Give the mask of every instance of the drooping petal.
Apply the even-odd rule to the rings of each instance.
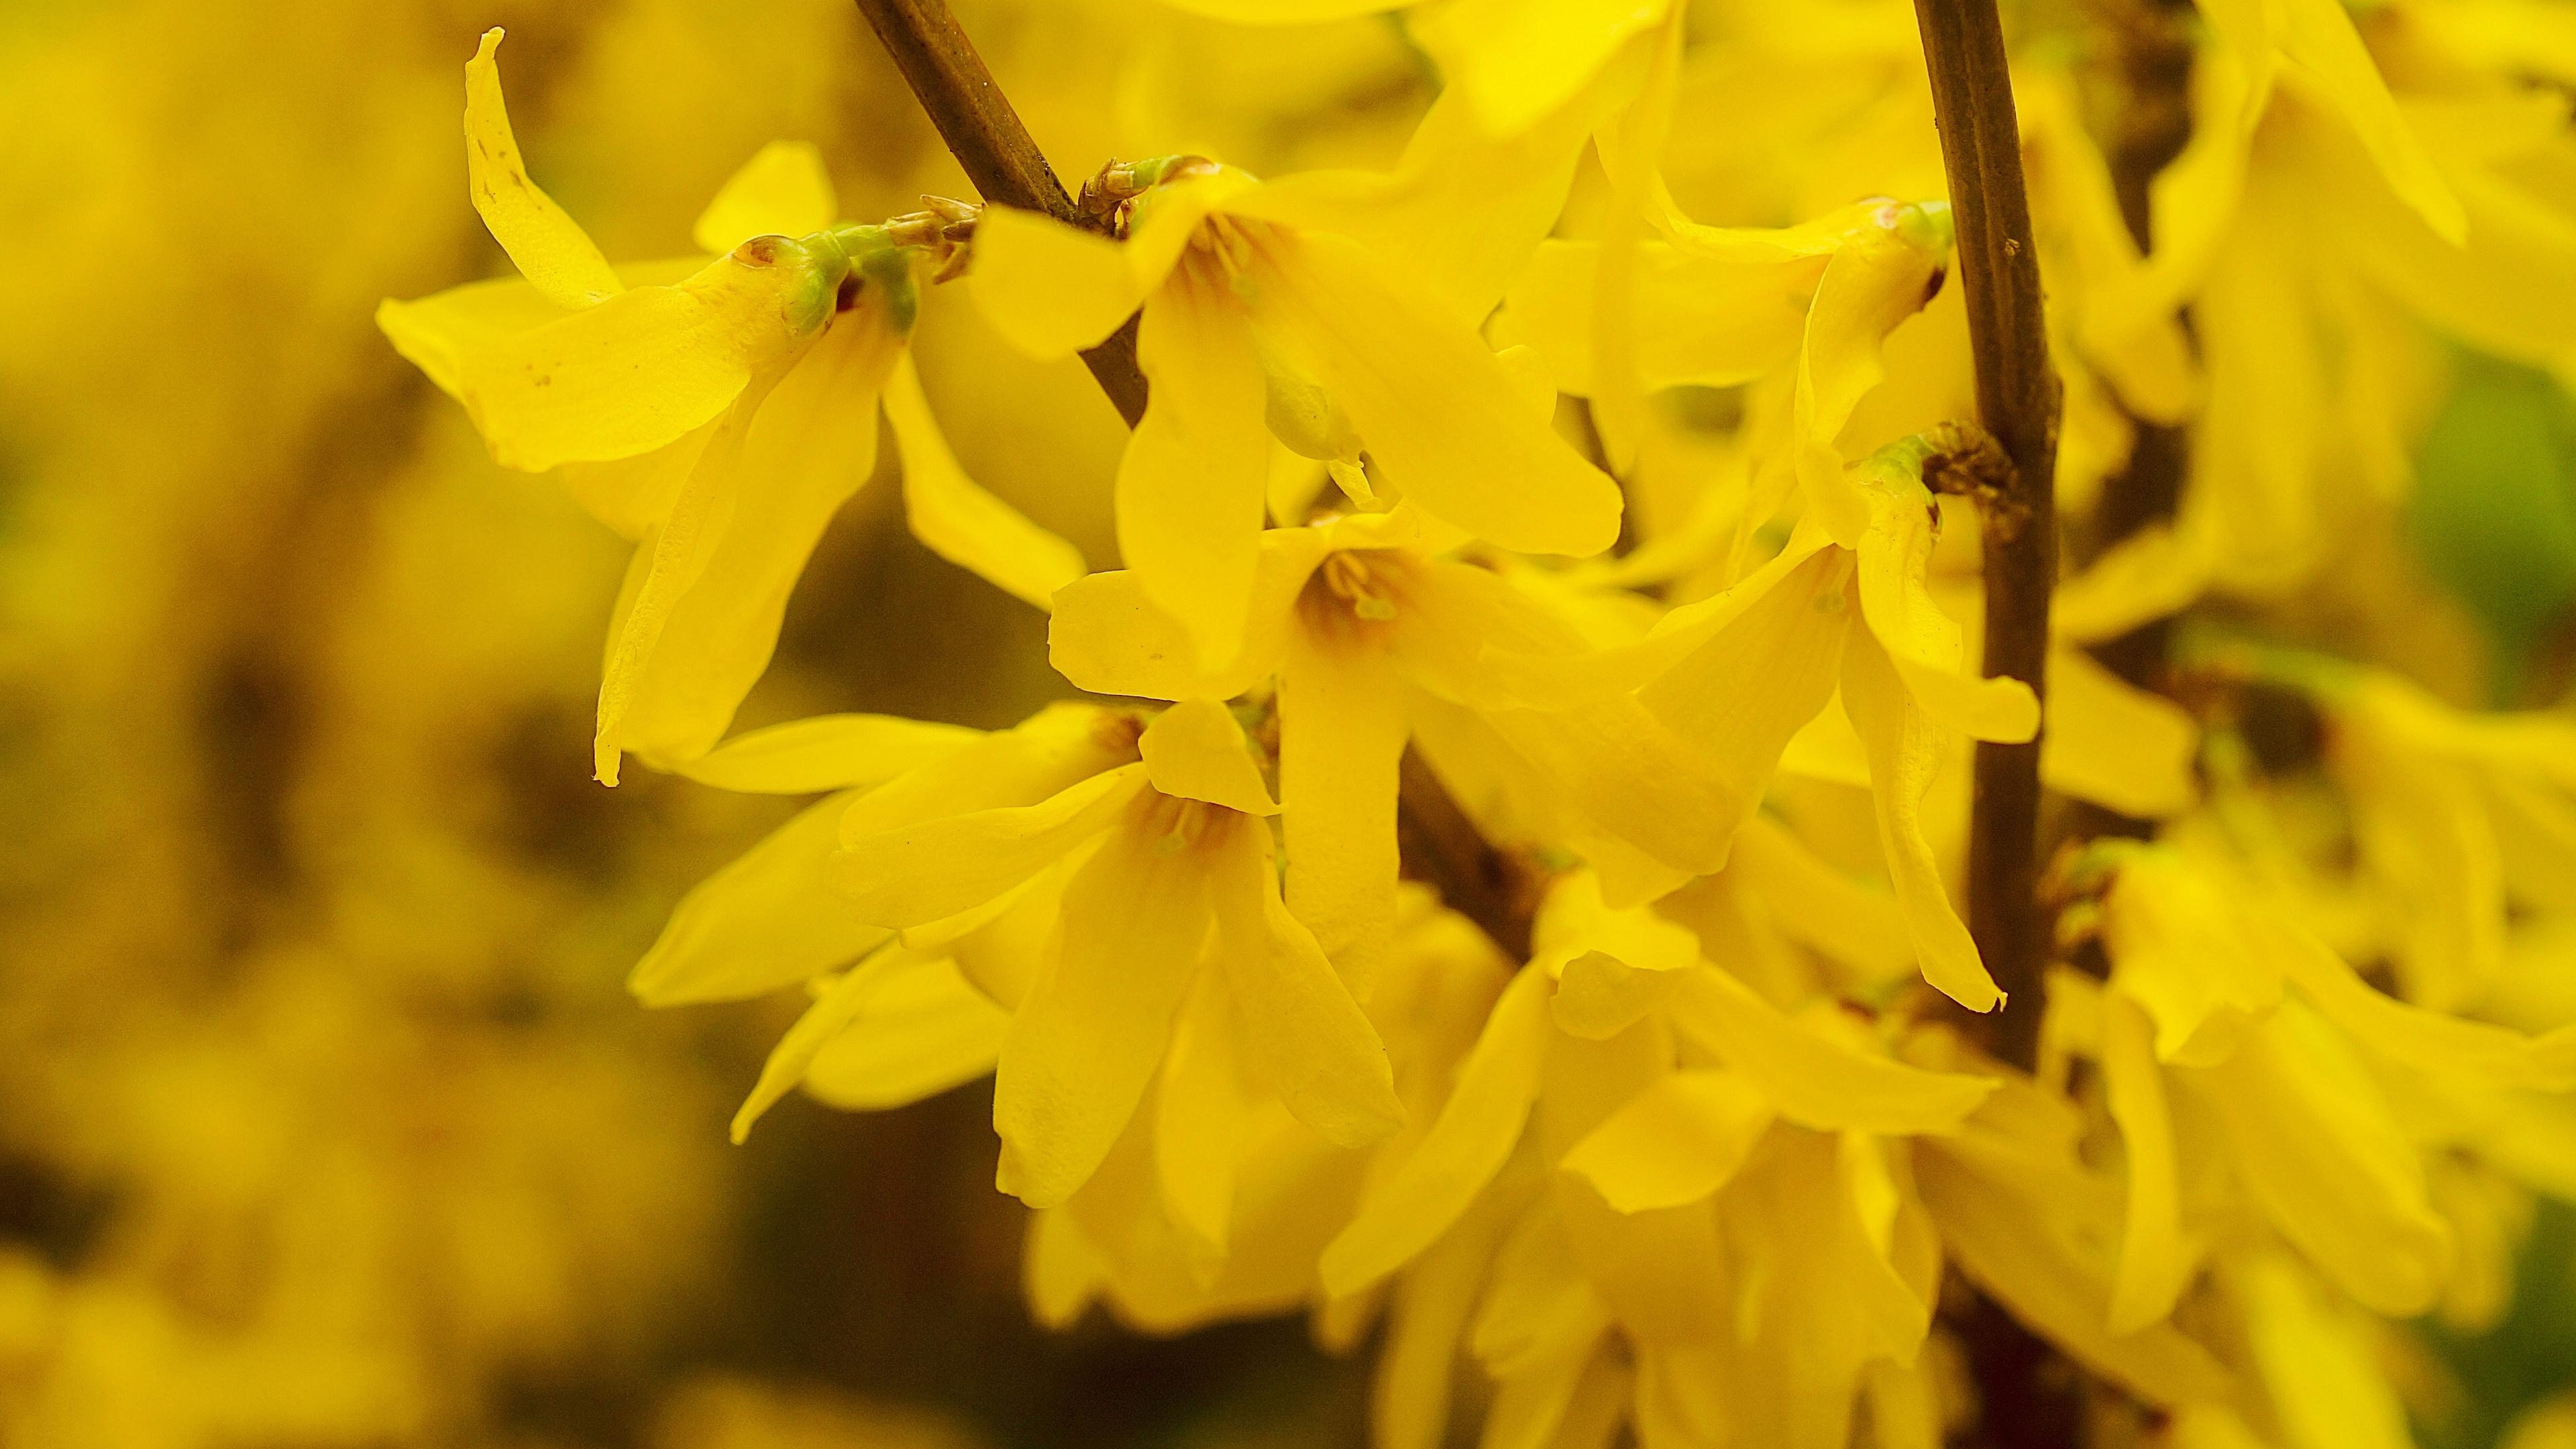
[[[2360,35],[2350,12],[2337,0],[2280,0],[2276,10],[2278,47],[2291,64],[2281,72],[2284,87],[2306,93],[2338,111],[2360,139],[2391,188],[2442,238],[2457,247],[2468,238],[2468,220],[2461,204],[2398,107]]]
[[[1196,850],[1164,850],[1162,832],[1133,825],[1114,831],[1065,888],[1060,944],[1009,1024],[997,1069],[993,1122],[1004,1143],[996,1186],[1036,1208],[1057,1207],[1088,1180],[1125,1127],[1164,1058],[1174,1019],[1207,943],[1210,927],[1206,862]]]
[[[1537,1088],[1541,1064],[1553,1030],[1546,1005],[1553,985],[1542,972],[1522,971],[1499,998],[1481,1036],[1459,1070],[1456,1087],[1418,1147],[1369,1191],[1356,1216],[1324,1252],[1318,1268],[1327,1292],[1339,1297],[1358,1291],[1412,1260],[1451,1226],[1501,1168],[1519,1138]]]
[[[1398,861],[1396,825],[1399,765],[1408,736],[1400,678],[1375,640],[1302,622],[1290,634],[1281,669],[1277,704],[1287,903],[1292,914],[1307,926],[1354,991],[1366,996],[1393,941],[1396,924]]]
[[[1255,821],[1238,818],[1212,866],[1211,890],[1220,945],[1219,958],[1244,1027],[1246,1055],[1255,1073],[1299,1119],[1336,1146],[1357,1147],[1380,1140],[1402,1127],[1404,1110],[1394,1091],[1391,1064],[1376,1031],[1309,931],[1287,912],[1269,856],[1266,835]]]
[[[1500,1195],[1483,1200],[1435,1243],[1394,1285],[1387,1332],[1379,1353],[1371,1417],[1374,1440],[1382,1449],[1439,1449],[1448,1420],[1455,1363],[1472,1313],[1485,1288],[1491,1259],[1511,1220]]]
[[[1220,668],[1243,647],[1259,556],[1270,443],[1263,423],[1268,397],[1260,359],[1242,309],[1230,295],[1183,268],[1149,299],[1138,338],[1138,361],[1153,389],[1147,410],[1121,459],[1116,480],[1116,520],[1121,555],[1148,600],[1183,624],[1204,668]]]
[[[1660,240],[1637,243],[1632,298],[1633,312],[1653,325],[1637,329],[1634,361],[1640,380],[1649,390],[1684,385],[1724,387],[1748,383],[1796,353],[1807,322],[1797,298],[1812,291],[1827,262],[1823,257],[1743,262],[1696,253]],[[1598,243],[1553,239],[1542,245],[1511,290],[1509,305],[1514,327],[1548,360],[1566,391],[1579,395],[1593,394],[1599,374],[1602,321],[1598,313]]]
[[[929,760],[941,758],[982,737],[982,732],[960,726],[875,714],[837,714],[806,718],[741,734],[680,768],[679,772],[700,783],[744,793],[800,794],[876,785]]]
[[[533,329],[491,338],[453,354],[454,387],[498,462],[521,471],[541,471],[565,463],[630,458],[662,447],[718,416],[758,378],[781,370],[826,322],[845,263],[836,253],[781,242],[752,245],[714,261],[676,286],[641,286]]]
[[[1498,544],[1524,552],[1590,556],[1616,541],[1622,504],[1618,487],[1522,405],[1511,375],[1476,335],[1432,303],[1394,288],[1358,244],[1333,235],[1260,233],[1250,299],[1255,323],[1338,401],[1355,424],[1373,461],[1426,512]]]
[[[1789,1017],[1722,968],[1710,964],[1687,972],[1673,999],[1674,1019],[1765,1092],[1786,1119],[1817,1130],[1850,1130],[1892,1135],[1938,1133],[1955,1129],[1995,1089],[1991,1080],[1962,1074],[1931,1072],[1856,1048],[1798,1018]]]
[[[1926,581],[1938,520],[1930,493],[1918,485],[1906,483],[1872,491],[1869,528],[1858,546],[1858,587],[1863,617],[1917,705],[1940,724],[1978,739],[2018,744],[2034,737],[2039,727],[2039,704],[2027,683],[2008,678],[1979,678],[1963,673],[1964,648],[1961,630],[1932,600]]]
[[[563,307],[585,307],[619,294],[623,286],[590,237],[527,174],[507,113],[497,69],[496,50],[505,33],[497,26],[485,32],[466,70],[465,136],[470,195],[488,230],[524,275],[546,297]]]
[[[1278,668],[1297,598],[1311,573],[1331,549],[1325,533],[1313,528],[1270,529],[1262,535],[1242,650],[1230,663],[1212,672],[1200,669],[1197,651],[1183,625],[1150,602],[1132,571],[1097,573],[1069,584],[1057,594],[1049,627],[1050,663],[1076,687],[1095,693],[1172,700],[1191,698],[1231,699],[1252,687]]]
[[[2172,701],[2126,683],[2079,649],[2053,649],[2047,663],[2049,728],[2042,745],[2041,772],[2051,787],[2137,819],[2158,819],[2181,813],[2197,802],[2199,791],[2193,768],[2199,745],[2199,727],[2190,714]]]
[[[1867,630],[1851,632],[1843,653],[1842,696],[1846,710],[1866,747],[1881,845],[1894,886],[1907,915],[1925,980],[1974,1012],[1995,1010],[2004,1001],[1966,928],[1949,901],[1935,855],[1923,832],[1919,807],[1939,761],[1940,739],[1908,693],[1888,655]]]
[[[710,485],[732,500],[725,517],[707,519],[700,534],[713,533],[696,576],[681,583],[649,651],[631,666],[637,671],[619,736],[626,748],[661,764],[693,759],[713,746],[769,663],[791,592],[829,522],[874,470],[877,439],[874,397],[900,353],[901,337],[864,310],[843,315],[760,401],[738,453],[726,449],[726,437],[711,439],[696,472],[729,466],[738,476],[728,483],[691,477],[683,501]],[[689,559],[668,559],[663,543],[676,535],[683,510],[677,503],[655,546],[654,568],[636,608],[655,597],[666,567],[688,568]]]
[[[2166,1318],[2196,1269],[2198,1253],[2182,1232],[2173,1129],[2160,1066],[2153,1053],[2153,1025],[2138,1006],[2113,992],[2104,999],[2101,1063],[2110,1111],[2120,1129],[2127,1156],[2127,1216],[2109,1310],[2108,1329],[2115,1335],[2133,1333]]]
[[[2320,1014],[2369,1050],[2440,1079],[2560,1092],[2576,1088],[2576,1027],[2563,1027],[2534,1038],[2504,1027],[2431,1012],[2382,993],[2363,980],[2343,958],[2305,929],[2290,921],[2266,922],[2265,943],[2278,958],[2286,975]]]
[[[628,987],[645,1005],[660,1006],[745,999],[808,980],[849,963],[890,939],[889,930],[853,920],[829,884],[825,867],[838,840],[841,818],[860,792],[847,790],[807,808],[744,854],[692,888],[629,976]]]
[[[977,222],[969,287],[980,311],[1003,337],[1029,355],[1043,359],[1064,357],[1102,341],[1141,305],[1156,281],[1139,282],[1119,244],[1031,212],[997,205],[985,207]]]
[[[1424,13],[1413,25],[1423,44],[1442,58],[1453,84],[1465,91],[1484,130],[1506,137],[1524,131],[1575,96],[1627,41],[1660,23],[1671,0],[1460,0],[1444,8]]]
[[[1264,816],[1278,813],[1238,721],[1225,705],[1209,699],[1184,700],[1154,718],[1138,741],[1147,777],[1161,794],[1208,802],[1248,814]]]
[[[1575,1146],[1559,1165],[1585,1178],[1615,1210],[1628,1214],[1703,1200],[1725,1186],[1776,1116],[1770,1099],[1746,1077],[1728,1071],[1688,1070],[1671,1073],[1629,1102]]]
[[[932,552],[1040,609],[1048,608],[1055,593],[1084,575],[1085,563],[1075,546],[1041,527],[973,481],[958,462],[936,423],[908,352],[897,360],[883,395],[884,410],[903,463],[903,489],[907,521],[913,536]]]
[[[2411,1449],[2418,1442],[2385,1362],[2375,1325],[2335,1298],[2285,1256],[2276,1252],[2252,1255],[2231,1277],[2244,1309],[2248,1345],[2289,1449]]]
[[[1142,765],[1128,765],[1093,776],[1035,805],[978,810],[910,823],[844,840],[829,869],[848,907],[858,918],[897,929],[938,921],[998,897],[1118,820],[1147,788]]]
[[[1870,515],[1847,478],[1836,440],[1861,400],[1884,376],[1882,350],[1888,333],[1927,304],[1947,265],[1947,212],[1890,205],[1886,216],[1856,228],[1825,268],[1809,307],[1796,380],[1792,418],[1797,476],[1806,496],[1838,543],[1858,545]]]
[[[699,248],[712,253],[725,253],[748,238],[765,235],[800,237],[826,228],[838,219],[836,194],[819,149],[810,143],[781,140],[765,145],[727,180],[693,226],[692,239]]]
[[[1006,1012],[968,982],[953,961],[923,957],[879,984],[860,1017],[823,1045],[805,1071],[804,1087],[814,1097],[842,1110],[869,1111],[909,1105],[992,1072],[1009,1018]]]
[[[1247,1105],[1237,1063],[1237,1014],[1220,972],[1199,972],[1175,1022],[1155,1099],[1153,1145],[1155,1177],[1164,1211],[1187,1238],[1192,1263],[1205,1277],[1222,1263],[1228,1246]]]

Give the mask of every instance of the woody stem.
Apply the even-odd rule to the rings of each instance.
[[[1070,225],[1089,226],[943,0],[856,0],[860,9],[945,143],[986,202],[1044,213]],[[1115,334],[1081,355],[1101,388],[1131,428],[1142,420],[1149,390],[1136,360],[1136,318],[1131,317]]]
[[[1076,206],[943,0],[856,0],[861,10],[946,144],[986,201],[1045,213],[1067,224],[1098,229]],[[1408,872],[1440,886],[1450,907],[1474,922],[1516,963],[1527,958],[1532,892],[1521,888],[1523,871],[1517,860],[1486,842],[1434,773],[1409,751],[1399,791]],[[1136,358],[1137,318],[1131,316],[1116,334],[1082,355],[1097,383],[1132,429],[1143,419],[1149,390]]]
[[[2056,542],[2052,482],[2060,389],[2050,363],[2010,77],[1996,0],[1916,0],[1957,231],[1959,267],[1969,322],[1979,417],[2011,463],[2010,476],[1988,501],[1982,534],[1985,606],[1983,674],[2019,678],[2043,693]],[[2017,745],[1978,744],[1974,765],[1968,889],[1969,923],[1988,968],[2010,998],[1999,1025],[1997,1048],[2006,1060],[2028,1069],[2035,1061],[2049,929],[2037,904],[2040,742]]]

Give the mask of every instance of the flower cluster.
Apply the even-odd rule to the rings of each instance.
[[[1701,1446],[1929,1446],[1980,1410],[1943,1287],[1954,1274],[2094,1376],[2110,1441],[2312,1449],[2409,1442],[2381,1343],[2390,1319],[2497,1311],[2500,1195],[2576,1190],[2576,716],[2459,710],[2382,665],[2302,648],[2297,600],[2335,597],[2328,562],[2371,524],[2355,495],[2395,496],[2433,334],[2542,368],[2576,369],[2576,153],[2564,19],[2551,4],[2206,0],[2184,47],[2189,144],[2151,183],[2089,127],[2075,7],[2036,6],[2015,62],[2036,232],[2066,410],[2058,478],[2071,544],[2046,693],[1971,670],[1976,499],[1949,487],[1971,393],[1936,137],[1907,5],[1188,2],[1222,20],[1278,24],[1390,9],[1450,81],[1391,168],[1256,176],[1194,154],[1111,166],[1086,195],[1092,226],[951,202],[877,226],[842,221],[810,147],[763,150],[708,206],[690,261],[616,268],[526,175],[501,102],[493,31],[466,72],[472,199],[523,275],[384,307],[382,326],[515,469],[549,470],[638,547],[610,629],[594,742],[601,781],[628,755],[723,789],[824,797],[687,896],[632,981],[653,1005],[811,993],[735,1122],[736,1139],[793,1088],[855,1110],[898,1106],[991,1073],[1000,1188],[1034,1208],[1025,1272],[1035,1312],[1063,1324],[1094,1302],[1149,1332],[1305,1308],[1331,1345],[1377,1336],[1382,1449],[1442,1443],[1461,1355],[1488,1377],[1487,1444]],[[1084,697],[996,732],[864,714],[729,733],[822,527],[872,471],[880,406],[897,442],[911,528],[936,553],[1049,612],[1050,662]],[[938,433],[904,348],[933,270],[1035,359],[1096,347],[1131,318],[1150,401],[1110,479],[1123,570],[1104,572],[968,480]],[[2000,1060],[1979,1018],[2007,1004],[1958,908],[1968,747],[2034,741],[2053,793],[2055,959],[2036,1066]],[[2156,449],[2185,455],[2179,508],[2142,528],[2121,512]],[[2145,626],[2172,645],[2146,670],[2098,662]],[[1460,839],[1496,888],[1480,906],[1454,877]],[[1728,95],[1759,86],[1765,125],[1733,131]]]

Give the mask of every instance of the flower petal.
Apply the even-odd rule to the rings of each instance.
[[[831,888],[825,867],[838,840],[841,819],[860,792],[847,790],[807,808],[742,855],[690,889],[628,979],[628,988],[648,1007],[747,999],[825,974],[886,943],[890,931],[853,920]]]
[[[466,70],[465,133],[470,195],[488,230],[524,275],[542,294],[562,307],[585,307],[621,293],[622,285],[590,237],[527,174],[507,113],[494,54],[505,32],[498,26],[485,32]]]
[[[1054,593],[1083,576],[1086,564],[1075,546],[1041,527],[970,479],[948,446],[927,403],[909,353],[898,359],[881,401],[903,462],[903,492],[908,525],[914,537],[932,552],[1040,609],[1049,608]]]
[[[1381,1140],[1403,1126],[1404,1110],[1394,1091],[1391,1065],[1378,1034],[1310,932],[1287,912],[1269,856],[1265,831],[1254,821],[1237,819],[1233,837],[1223,845],[1211,888],[1220,942],[1219,957],[1235,1002],[1253,1070],[1299,1119],[1336,1146],[1359,1147]]]
[[[2162,819],[2189,809],[2200,795],[2193,767],[2198,754],[2199,728],[2191,714],[2170,700],[2124,682],[2080,649],[2052,649],[2047,666],[2049,729],[2042,742],[2041,771],[2050,787],[2138,819]]]
[[[823,1045],[805,1071],[804,1088],[815,1098],[842,1110],[867,1111],[910,1105],[993,1071],[1009,1015],[967,981],[953,960],[919,957],[879,985],[859,1018]]]
[[[983,316],[1015,347],[1040,359],[1063,358],[1106,339],[1140,306],[1158,278],[1138,280],[1121,245],[1033,212],[993,204],[984,208],[976,224],[970,290]]]
[[[1616,541],[1622,504],[1617,485],[1523,406],[1510,373],[1477,336],[1431,302],[1396,289],[1357,243],[1336,236],[1273,232],[1258,237],[1261,262],[1249,273],[1254,322],[1338,401],[1359,431],[1372,461],[1428,513],[1502,546],[1525,552],[1590,556]]]
[[[696,221],[691,235],[696,245],[709,253],[724,253],[751,237],[766,235],[800,237],[829,227],[837,218],[837,198],[820,150],[810,143],[781,140],[767,144],[731,176]]]
[[[1898,898],[1905,910],[1925,980],[1972,1011],[1993,1011],[2004,998],[1986,969],[1976,945],[1948,899],[1937,860],[1921,829],[1920,806],[1938,763],[1941,741],[1899,678],[1895,666],[1868,630],[1849,635],[1843,655],[1842,693],[1845,709],[1866,747],[1881,845]]]
[[[1777,1115],[1768,1096],[1739,1074],[1715,1069],[1673,1071],[1620,1108],[1569,1151],[1559,1165],[1587,1180],[1620,1213],[1632,1213],[1700,1201],[1719,1191],[1741,1166]]]
[[[996,1186],[1036,1208],[1059,1206],[1088,1180],[1124,1129],[1164,1058],[1176,1015],[1201,958],[1210,930],[1206,862],[1201,852],[1164,850],[1162,833],[1132,823],[1114,831],[1066,887],[1059,947],[1024,998],[1006,1033],[996,1074],[994,1123],[1004,1143]]]
[[[1969,1075],[1928,1071],[1861,1050],[1803,1020],[1788,1016],[1721,967],[1706,965],[1685,973],[1672,1001],[1676,1022],[1763,1090],[1788,1120],[1821,1131],[1851,1130],[1896,1136],[1952,1131],[1994,1091],[1993,1081]]]
[[[796,720],[738,735],[707,754],[680,766],[679,773],[708,786],[745,793],[800,794],[876,785],[930,760],[941,758],[984,736],[982,732],[961,726],[874,714],[836,714]]]
[[[1128,765],[1091,777],[1034,805],[977,810],[910,823],[847,839],[831,861],[831,875],[848,907],[860,919],[898,929],[935,922],[997,898],[1116,821],[1147,787],[1142,765]]]
[[[1265,816],[1279,813],[1279,806],[1272,801],[1242,728],[1228,707],[1211,699],[1181,701],[1155,718],[1146,728],[1139,743],[1148,779],[1161,794],[1213,803],[1248,814]]]
[[[1326,1292],[1338,1297],[1357,1292],[1413,1259],[1461,1217],[1509,1156],[1520,1136],[1537,1089],[1540,1069],[1553,1029],[1546,1006],[1553,986],[1544,973],[1523,970],[1505,990],[1460,1070],[1451,1096],[1417,1147],[1372,1188],[1354,1218],[1324,1251],[1319,1267]]]
[[[1249,326],[1234,299],[1184,269],[1173,276],[1147,303],[1138,339],[1138,360],[1153,389],[1147,408],[1122,457],[1116,480],[1116,521],[1121,556],[1148,600],[1183,624],[1204,667],[1221,668],[1242,649],[1259,558],[1270,445],[1264,423],[1268,388]]]
[[[1199,972],[1175,1022],[1156,1095],[1153,1140],[1155,1176],[1165,1214],[1188,1239],[1192,1265],[1208,1276],[1223,1262],[1228,1243],[1246,1109],[1245,1095],[1237,1067],[1237,1012],[1219,972]]]
[[[2181,1225],[2175,1142],[2160,1064],[2155,1057],[2153,1023],[2135,1003],[2114,992],[2105,997],[2101,1062],[2110,1111],[2120,1130],[2127,1157],[2127,1214],[2107,1323],[2114,1335],[2133,1333],[2165,1319],[2198,1267],[2198,1249],[2184,1237]]]
[[[1399,767],[1408,736],[1401,679],[1374,640],[1302,622],[1291,630],[1281,669],[1277,702],[1286,899],[1292,915],[1305,924],[1355,993],[1366,997],[1394,940],[1397,909],[1397,807]]]

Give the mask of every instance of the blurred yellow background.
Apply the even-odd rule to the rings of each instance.
[[[1317,1360],[1294,1322],[1143,1343],[1099,1325],[1043,1336],[1018,1302],[1019,1206],[993,1192],[984,1088],[876,1119],[793,1104],[735,1150],[724,1125],[795,1002],[647,1013],[621,983],[678,895],[791,809],[639,772],[612,793],[587,779],[597,652],[626,549],[545,479],[504,472],[370,321],[374,303],[507,271],[467,203],[458,125],[462,67],[484,27],[510,27],[509,93],[535,174],[615,257],[676,255],[715,185],[772,138],[818,142],[852,217],[867,221],[967,187],[843,0],[630,0],[626,3],[12,0],[0,17],[0,539],[0,1444],[49,1449],[347,1446],[781,1446],[1310,1442],[1348,1438],[1362,1413],[1358,1369]],[[958,11],[1069,175],[1116,154],[1214,148],[1260,169],[1392,157],[1431,93],[1422,66],[1383,22],[1247,35],[1132,0],[986,0]],[[915,545],[880,477],[827,535],[744,724],[847,708],[998,726],[1064,688],[1044,666],[1042,617]],[[1105,488],[1122,429],[1079,368],[1019,361],[956,296],[929,297],[918,347],[928,391],[970,472],[1102,563],[1112,558]]]

